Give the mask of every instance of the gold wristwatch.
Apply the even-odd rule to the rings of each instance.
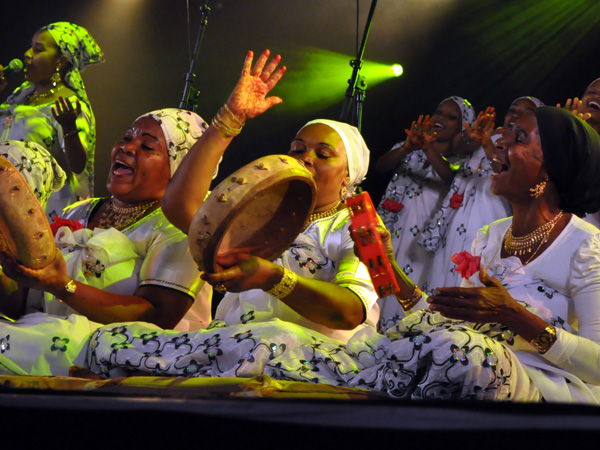
[[[544,330],[539,333],[530,343],[535,347],[540,354],[543,354],[547,352],[557,340],[556,329],[552,326],[547,326]]]
[[[67,293],[72,294],[76,292],[77,287],[75,281],[76,280],[71,279],[64,287]]]

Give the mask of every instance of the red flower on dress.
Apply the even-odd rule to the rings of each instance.
[[[462,251],[459,253],[457,253],[452,256],[452,262],[456,264],[455,272],[459,273],[463,279],[469,279],[472,275],[478,272],[480,268],[481,257],[472,255],[466,251]]]
[[[463,201],[464,197],[464,195],[463,194],[456,193],[451,197],[450,204],[451,208],[454,209],[458,209],[461,205]]]
[[[382,202],[381,206],[385,209],[392,212],[398,212],[405,207],[402,203],[387,198]]]
[[[52,217],[53,223],[49,224],[54,236],[56,236],[56,234],[61,227],[66,226],[73,232],[80,229],[82,229],[85,227],[77,220],[72,221],[72,220],[61,218],[59,216]]]

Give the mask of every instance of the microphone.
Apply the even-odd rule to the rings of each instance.
[[[18,72],[22,71],[23,67],[23,64],[21,60],[15,58],[10,61],[8,65],[4,67],[3,76],[5,78],[7,78]]]

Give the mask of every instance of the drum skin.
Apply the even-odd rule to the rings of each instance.
[[[261,257],[268,260],[273,260],[286,250],[304,228],[305,223],[313,210],[316,199],[316,186],[312,176],[302,163],[286,155],[269,155],[261,158],[239,169],[222,181],[205,200],[197,212],[190,226],[189,233],[190,250],[201,271],[213,273],[223,270],[216,261],[217,257],[233,253],[243,253]]]
[[[5,158],[0,158],[0,250],[13,256],[21,264],[33,269],[41,269],[53,261],[56,249],[52,232],[45,214],[39,202],[29,186],[16,167]]]

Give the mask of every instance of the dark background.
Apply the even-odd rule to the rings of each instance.
[[[365,52],[365,60],[388,64],[401,63],[405,75],[369,85],[364,106],[362,132],[372,151],[372,162],[404,136],[404,130],[417,115],[431,113],[441,100],[453,94],[468,98],[477,110],[494,105],[502,116],[515,97],[534,94],[548,104],[564,103],[567,97],[581,96],[586,86],[600,75],[598,56],[600,52],[600,3],[596,0],[379,0]],[[197,112],[209,122],[236,82],[246,51],[267,48],[282,55],[289,72],[273,92],[288,101],[247,124],[242,135],[235,139],[222,164],[219,180],[247,162],[269,153],[286,153],[292,136],[307,120],[318,117],[338,119],[351,70],[349,63],[361,38],[371,1],[341,0],[228,0],[207,2],[211,9],[195,72],[195,86],[202,91]],[[105,184],[111,147],[139,114],[162,107],[179,105],[200,19],[200,0],[34,0],[5,2],[2,21],[3,39],[0,61],[3,65],[16,56],[21,58],[37,28],[63,19],[87,27],[105,53],[106,63],[89,67],[83,75],[97,120],[96,195],[106,195]],[[377,202],[390,176],[370,172],[364,186]],[[341,54],[329,68],[310,63],[315,48]],[[334,96],[333,100],[308,103],[308,98],[321,93]],[[0,95],[2,99],[23,80],[20,75],[11,78],[9,88]],[[342,74],[339,85],[319,83],[334,73]],[[189,3],[189,35],[186,11]],[[360,20],[357,28],[357,2]]]

